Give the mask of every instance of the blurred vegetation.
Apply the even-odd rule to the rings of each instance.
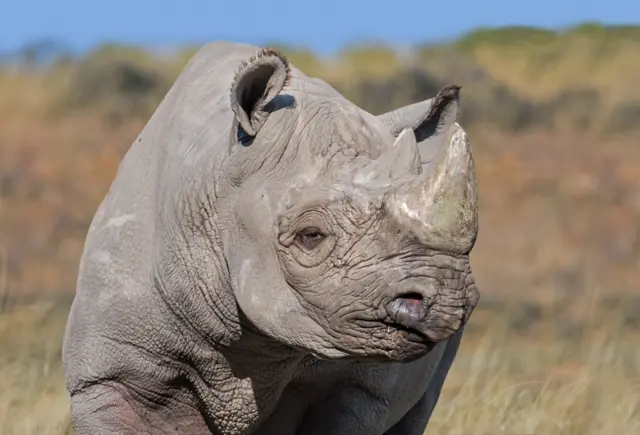
[[[582,285],[577,276],[590,274],[589,282],[623,291],[637,288],[635,271],[640,263],[640,201],[639,186],[640,88],[640,27],[623,26],[611,27],[590,23],[558,31],[520,27],[478,29],[448,43],[419,45],[406,52],[383,45],[349,45],[332,57],[323,58],[304,48],[274,44],[308,75],[323,78],[357,104],[376,114],[433,96],[442,85],[454,82],[463,86],[461,123],[472,133],[480,183],[482,228],[477,251],[478,273],[490,291],[506,291],[520,279],[518,287],[562,292]],[[198,46],[165,52],[108,43],[80,56],[51,40],[37,42],[10,56],[4,56],[0,66],[0,202],[0,251],[5,253],[8,288],[13,296],[72,293],[85,232],[96,208],[106,192],[122,156]]]
[[[562,31],[523,27],[509,27],[497,29],[479,29],[447,44],[417,46],[411,53],[400,53],[385,45],[349,46],[330,59],[319,58],[309,50],[278,44],[270,44],[284,51],[294,64],[310,75],[322,77],[367,110],[376,113],[429,96],[444,83],[457,82],[464,86],[465,110],[462,121],[470,127],[477,123],[515,132],[538,127],[551,128],[571,128],[608,133],[639,128],[640,89],[636,84],[640,74],[640,26],[610,26],[588,23]],[[188,47],[173,53],[156,54],[138,47],[105,44],[80,57],[71,55],[67,50],[51,41],[43,41],[28,46],[6,61],[13,68],[5,68],[5,75],[26,73],[44,75],[63,89],[48,108],[59,114],[60,110],[99,109],[110,118],[148,117],[167,91],[196,48]]]

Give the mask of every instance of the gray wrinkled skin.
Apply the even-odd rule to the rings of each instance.
[[[91,223],[81,261],[76,295],[66,329],[63,358],[76,434],[301,434],[422,435],[459,345],[463,326],[479,299],[468,260],[478,232],[476,183],[468,140],[456,121],[459,87],[446,87],[435,98],[376,117],[353,105],[323,81],[306,77],[275,51],[219,41],[208,45],[195,55],[124,158],[113,184]]]

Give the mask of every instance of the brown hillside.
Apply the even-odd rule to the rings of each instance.
[[[563,32],[516,28],[477,31],[447,45],[418,47],[412,55],[397,54],[387,47],[352,47],[332,59],[320,59],[304,50],[283,49],[295,63],[309,74],[323,77],[359,104],[375,113],[432,96],[439,86],[451,81],[463,84],[463,123],[470,132],[477,163],[481,201],[481,234],[473,259],[483,293],[491,300],[491,295],[508,294],[541,301],[575,297],[589,291],[612,293],[637,291],[640,253],[640,96],[637,85],[640,75],[640,29],[584,26]],[[159,57],[135,48],[103,46],[79,60],[63,56],[44,68],[24,61],[0,68],[0,253],[4,254],[5,287],[11,298],[73,293],[79,256],[88,224],[110,183],[121,158],[192,52],[192,48],[173,56]]]

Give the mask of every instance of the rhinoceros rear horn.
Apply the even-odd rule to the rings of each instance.
[[[378,158],[374,160],[368,165],[360,170],[355,174],[354,181],[359,184],[371,184],[378,181],[387,184],[404,176],[412,174],[416,175],[421,173],[421,164],[414,133],[411,129],[407,128],[400,133],[391,147],[387,150]]]
[[[423,171],[427,171],[432,162],[445,144],[445,136],[450,130],[457,118],[459,105],[460,85],[449,85],[442,88],[434,98],[397,109],[379,116],[380,120],[388,127],[394,136],[398,136],[404,129],[409,128],[413,129],[418,145],[421,161],[423,165]]]
[[[234,78],[230,93],[230,99],[231,107],[242,129],[250,136],[255,136],[264,124],[269,114],[266,109],[268,104],[280,93],[290,78],[290,69],[288,61],[282,54],[273,49],[266,48],[261,50],[249,59],[241,64]]]

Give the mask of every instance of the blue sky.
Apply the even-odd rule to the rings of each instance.
[[[545,0],[527,1],[491,0],[389,0],[385,1],[335,0],[265,0],[261,1],[169,0],[0,0],[0,52],[12,51],[27,43],[43,38],[54,38],[80,51],[102,42],[131,42],[145,45],[168,46],[189,42],[200,43],[216,39],[226,39],[257,44],[275,41],[306,46],[326,55],[350,42],[373,40],[402,45],[453,37],[477,26],[532,25],[557,28],[584,21],[597,21],[610,24],[640,24],[640,3],[636,0]]]

